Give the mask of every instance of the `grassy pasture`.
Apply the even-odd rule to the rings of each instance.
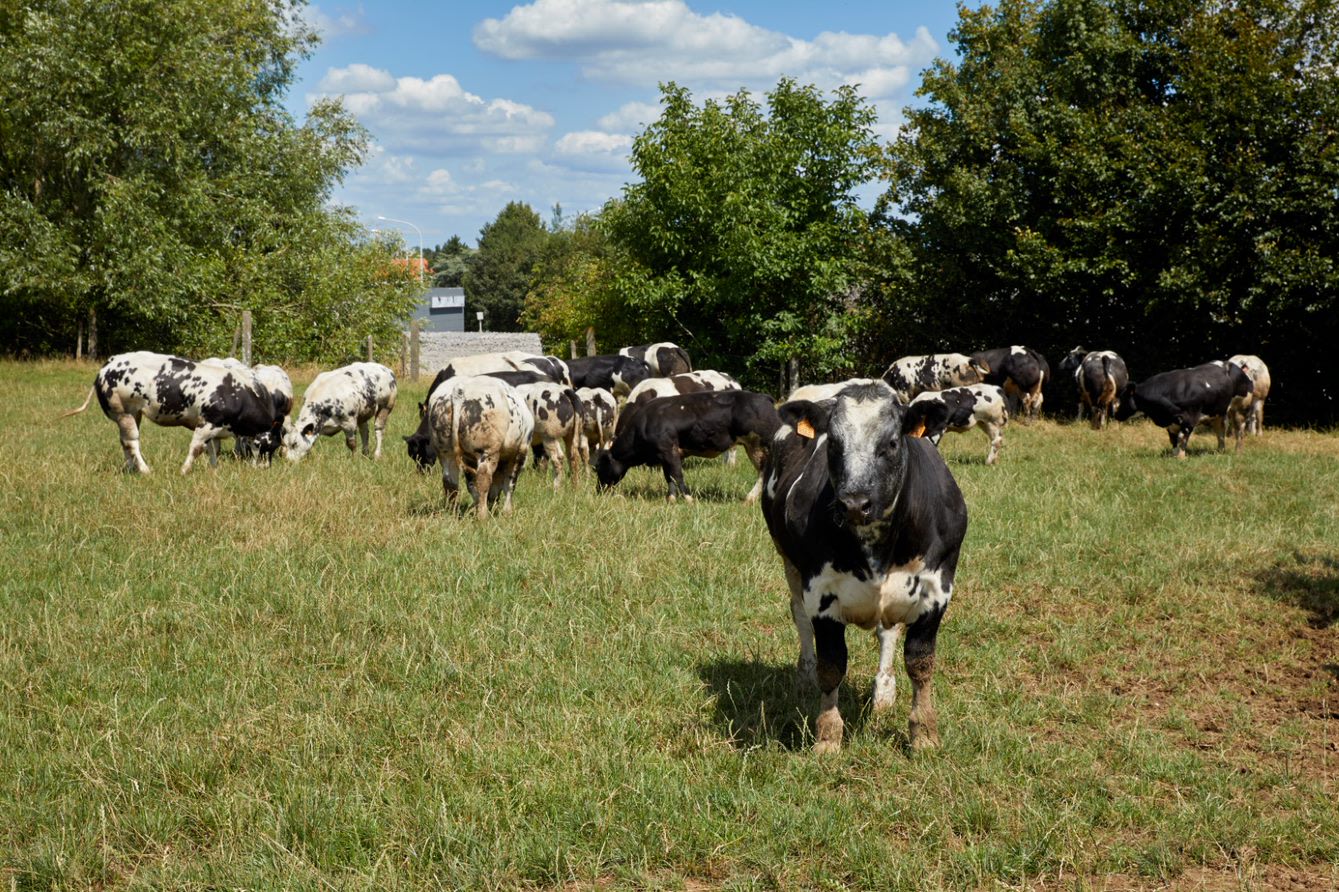
[[[557,493],[528,471],[517,489],[515,515],[482,523],[443,512],[439,477],[415,474],[398,438],[412,429],[424,385],[402,389],[384,461],[352,460],[339,440],[323,439],[304,463],[258,469],[232,462],[178,476],[189,434],[147,425],[142,442],[151,477],[123,476],[115,428],[96,410],[58,422],[56,412],[83,402],[93,365],[0,363],[0,874],[8,888],[908,889],[953,888],[1335,888],[1339,881],[1339,435],[1272,429],[1238,455],[1206,452],[1213,436],[1195,436],[1188,461],[1166,458],[1166,436],[1145,422],[1094,434],[1083,425],[1011,426],[999,467],[986,468],[984,435],[949,435],[943,448],[972,513],[954,600],[940,636],[936,692],[943,749],[914,759],[907,751],[905,678],[891,716],[867,709],[876,653],[872,636],[852,630],[845,751],[821,760],[810,753],[813,698],[792,688],[796,642],[780,567],[758,511],[742,505],[752,469],[699,462],[687,470],[699,502],[666,506],[659,472],[633,471],[616,497],[597,497],[588,481]]]

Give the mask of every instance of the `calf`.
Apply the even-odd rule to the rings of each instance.
[[[463,476],[480,518],[485,518],[499,496],[503,497],[503,513],[508,514],[512,511],[511,497],[517,478],[526,461],[533,435],[534,418],[524,400],[515,389],[501,381],[485,376],[460,376],[433,392],[427,409],[433,447],[441,462],[444,494],[449,507],[454,507],[458,499],[460,481]]]
[[[1081,421],[1086,409],[1089,413],[1091,426],[1095,430],[1101,430],[1119,406],[1119,396],[1129,383],[1129,374],[1124,360],[1113,351],[1086,351],[1076,347],[1061,364],[1062,372],[1072,371],[1078,394],[1078,407],[1076,420]]]
[[[921,393],[912,401],[912,405],[929,401],[942,402],[945,407],[945,419],[942,427],[926,430],[925,437],[937,446],[945,430],[957,433],[965,432],[978,425],[991,441],[985,463],[990,466],[997,462],[1003,439],[1003,430],[1009,419],[1006,397],[1002,388],[994,385],[979,384],[965,387],[951,388],[942,391]]]
[[[612,444],[618,411],[618,404],[613,394],[607,390],[599,388],[583,387],[576,392],[581,399],[583,432],[589,447],[597,450],[606,449]]]
[[[1263,431],[1264,404],[1271,387],[1270,373],[1265,363],[1258,356],[1238,354],[1229,358],[1228,362],[1242,367],[1252,382],[1252,400],[1245,421],[1246,432],[1257,436]]]
[[[558,488],[562,483],[564,459],[574,476],[585,469],[589,457],[583,432],[581,399],[573,388],[546,382],[519,385],[515,389],[525,402],[534,419],[531,444],[542,449],[554,471],[554,488]]]
[[[181,473],[189,473],[195,459],[217,439],[254,437],[261,452],[269,456],[279,447],[284,416],[276,412],[274,398],[249,370],[212,363],[199,363],[179,357],[141,351],[114,356],[101,368],[83,405],[63,415],[83,413],[96,395],[105,415],[118,425],[127,471],[150,472],[139,447],[139,429],[143,416],[162,426],[183,426],[195,431]],[[210,465],[216,464],[217,450],[210,450]]]
[[[572,384],[576,388],[600,388],[611,392],[616,396],[627,396],[632,388],[653,375],[650,367],[644,360],[622,355],[600,355],[573,359],[568,361]]]
[[[396,379],[390,369],[377,363],[359,362],[318,374],[305,391],[304,401],[293,429],[285,439],[287,457],[294,462],[301,460],[309,451],[320,436],[343,432],[350,453],[355,453],[355,432],[360,436],[364,455],[369,453],[368,421],[374,421],[375,441],[374,458],[381,458],[384,432],[388,418],[395,405],[397,393]]]
[[[938,451],[917,434],[944,425],[945,405],[932,400],[904,406],[887,384],[852,384],[827,401],[791,401],[778,408],[783,424],[774,437],[766,467],[762,509],[774,544],[781,557],[791,593],[791,613],[801,642],[797,669],[802,679],[816,681],[820,694],[815,750],[821,753],[840,749],[844,724],[838,710],[838,689],[847,671],[846,624],[876,629],[881,647],[874,688],[874,710],[890,709],[895,694],[894,650],[905,630],[904,661],[913,686],[910,726],[910,745],[916,750],[938,746],[937,718],[932,698],[932,680],[937,632],[952,595],[956,567],[968,520],[964,499]]]
[[[1184,460],[1187,443],[1196,425],[1203,421],[1209,422],[1217,434],[1219,450],[1225,448],[1224,419],[1234,398],[1246,397],[1251,391],[1251,380],[1240,367],[1230,363],[1211,362],[1191,368],[1174,370],[1158,374],[1138,384],[1130,383],[1121,391],[1114,417],[1123,421],[1141,412],[1159,426],[1166,428],[1175,456]],[[1237,434],[1237,450],[1241,447],[1240,430]]]
[[[742,443],[750,460],[760,469],[771,437],[780,424],[775,407],[768,395],[739,390],[698,392],[656,399],[642,405],[625,407],[626,424],[620,424],[610,449],[598,453],[595,465],[600,488],[615,486],[632,466],[660,465],[668,484],[668,501],[675,502],[677,490],[688,503],[693,500],[683,478],[682,459],[684,455],[714,457]],[[745,499],[750,502],[756,499],[762,478]]]
[[[1041,353],[1031,348],[1019,345],[990,349],[971,354],[971,358],[988,369],[981,382],[1003,387],[1007,396],[1019,404],[1019,414],[1027,423],[1039,417],[1044,399],[1043,389],[1050,377],[1049,363]]]
[[[989,366],[978,360],[960,353],[948,353],[903,357],[893,362],[881,377],[905,403],[923,392],[979,383],[990,370]]]
[[[620,348],[619,355],[642,360],[648,365],[651,375],[659,377],[669,377],[673,375],[690,372],[694,369],[686,350],[671,342],[659,342],[657,343]]]

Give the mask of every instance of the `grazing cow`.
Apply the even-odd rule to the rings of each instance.
[[[1203,421],[1209,422],[1217,434],[1219,451],[1225,448],[1224,419],[1234,398],[1246,397],[1252,392],[1251,380],[1240,367],[1231,363],[1211,362],[1191,368],[1173,370],[1155,375],[1138,384],[1130,383],[1122,390],[1114,417],[1123,421],[1140,412],[1159,426],[1166,428],[1176,457],[1184,460],[1187,443],[1196,425]],[[1240,431],[1238,431],[1236,449],[1241,447]]]
[[[1027,423],[1039,417],[1044,399],[1043,389],[1050,377],[1050,365],[1041,353],[1029,347],[1015,345],[1009,347],[984,350],[971,354],[972,359],[988,368],[981,382],[1003,387],[1007,396],[1019,403],[1018,415]]]
[[[381,458],[384,432],[388,418],[395,405],[397,393],[396,379],[390,369],[377,363],[357,362],[316,376],[304,394],[304,401],[293,429],[285,439],[288,459],[295,462],[303,458],[321,435],[332,435],[342,431],[351,454],[355,452],[355,432],[361,437],[363,455],[369,452],[368,421],[374,421],[375,441],[374,458]]]
[[[293,386],[287,373],[280,366],[262,364],[249,367],[232,357],[222,358],[210,357],[199,362],[203,364],[208,363],[232,369],[237,372],[251,375],[268,390],[273,400],[275,414],[282,417],[281,438],[271,439],[271,448],[266,451],[258,450],[254,437],[238,437],[235,442],[235,455],[240,459],[256,456],[268,464],[284,437],[292,430],[290,416],[293,406]],[[211,461],[216,461],[219,439],[209,443]]]
[[[803,385],[794,389],[786,399],[786,402],[801,400],[816,402],[834,397],[842,390],[850,385],[865,385],[875,383],[878,379],[855,378],[833,383]]]
[[[600,488],[616,486],[630,468],[641,465],[660,465],[667,482],[669,501],[674,502],[678,491],[688,503],[693,500],[683,478],[682,456],[715,457],[742,443],[750,460],[760,469],[770,440],[780,423],[775,407],[767,395],[741,390],[693,392],[659,399],[638,405],[625,406],[626,425],[621,423],[610,448],[597,454],[595,465]],[[750,502],[756,499],[761,481],[759,477],[759,482],[745,499]]]
[[[894,391],[905,404],[922,392],[978,383],[990,372],[990,366],[976,359],[960,353],[948,353],[903,357],[893,362],[881,377]]]
[[[1128,369],[1123,359],[1113,351],[1086,351],[1077,346],[1060,364],[1061,373],[1072,372],[1078,393],[1078,405],[1076,421],[1082,421],[1086,409],[1089,413],[1091,426],[1095,430],[1101,430],[1119,406],[1119,395],[1129,383]]]
[[[618,404],[613,394],[607,390],[599,388],[583,387],[576,392],[581,399],[583,431],[588,447],[596,450],[607,449],[612,443],[618,411]]]
[[[947,409],[943,426],[932,430],[927,428],[924,436],[937,446],[945,431],[961,433],[979,425],[990,441],[986,465],[996,464],[1003,439],[1003,430],[1009,419],[1006,397],[1002,388],[995,385],[979,384],[965,387],[951,388],[936,392],[927,392],[919,395],[912,401],[912,405],[928,401],[942,402]]]
[[[841,748],[843,724],[838,708],[838,689],[847,671],[846,624],[877,630],[881,650],[872,701],[876,711],[892,707],[895,690],[894,651],[905,630],[904,660],[913,687],[909,738],[913,751],[938,746],[939,739],[931,689],[937,631],[951,599],[957,562],[968,521],[965,501],[941,456],[919,433],[944,425],[945,404],[927,400],[905,406],[885,382],[849,386],[829,400],[787,402],[778,408],[783,424],[775,435],[766,466],[762,509],[774,544],[781,557],[791,593],[791,612],[800,640],[798,675],[819,685],[815,751],[830,752]]]
[[[444,494],[449,508],[456,504],[462,475],[473,499],[479,518],[485,518],[499,496],[503,497],[503,513],[508,514],[512,511],[511,497],[517,478],[526,461],[533,435],[534,417],[516,389],[494,378],[483,376],[459,376],[432,393],[428,408],[432,445],[441,462]]]
[[[432,396],[441,385],[454,377],[453,371],[446,367],[438,372],[431,383],[425,400],[417,404],[420,421],[414,433],[403,437],[409,457],[414,461],[418,470],[425,473],[437,462],[437,455],[432,446],[428,413],[428,406]],[[536,370],[521,370],[509,369],[482,372],[481,375],[503,381],[514,387],[528,384],[553,383],[551,376]]]
[[[676,374],[671,376],[647,378],[634,387],[630,392],[627,399],[627,405],[638,405],[654,399],[670,396],[709,391],[741,390],[741,386],[733,377],[725,373],[712,370],[699,370],[692,372]]]
[[[583,472],[589,458],[583,431],[581,399],[573,388],[548,382],[517,385],[515,389],[525,402],[534,419],[531,444],[542,449],[554,471],[554,486],[556,490],[562,484],[564,458],[573,476]]]
[[[495,372],[529,371],[541,374],[547,379],[556,383],[571,384],[570,374],[564,361],[555,356],[542,356],[519,351],[478,354],[451,359],[437,374],[431,393],[437,383],[458,376],[487,374]]]
[[[189,473],[195,459],[217,439],[255,437],[259,451],[268,457],[279,447],[284,416],[276,412],[274,398],[249,370],[211,363],[199,363],[179,357],[142,351],[115,355],[100,369],[83,406],[63,414],[67,416],[85,411],[95,394],[105,415],[118,425],[127,471],[150,472],[139,447],[140,424],[143,416],[162,426],[183,426],[195,431],[181,473]],[[216,465],[217,450],[210,450],[210,465]]]
[[[1271,386],[1270,374],[1267,366],[1258,356],[1238,354],[1229,358],[1228,362],[1241,366],[1252,382],[1253,390],[1250,410],[1245,419],[1246,431],[1253,435],[1261,435],[1263,428],[1264,402],[1268,396]]]
[[[632,388],[652,375],[650,367],[644,360],[619,354],[591,356],[569,360],[568,364],[573,386],[577,388],[599,388],[610,391],[616,396],[627,396]]]
[[[620,348],[619,355],[642,360],[648,365],[652,376],[667,377],[693,371],[692,363],[686,351],[672,342],[659,342],[657,343]]]

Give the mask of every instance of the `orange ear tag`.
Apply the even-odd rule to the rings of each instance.
[[[803,418],[795,425],[795,430],[798,435],[804,438],[811,439],[815,438],[816,434],[815,429],[807,418]]]
[[[909,436],[919,438],[923,436],[925,429],[925,425],[924,421],[920,421],[917,426],[913,431],[909,432]]]

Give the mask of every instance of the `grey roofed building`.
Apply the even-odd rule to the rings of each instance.
[[[450,332],[461,332],[465,330],[464,319],[464,308],[465,298],[464,289],[459,287],[429,288],[422,296],[411,318],[418,321],[421,331]]]

